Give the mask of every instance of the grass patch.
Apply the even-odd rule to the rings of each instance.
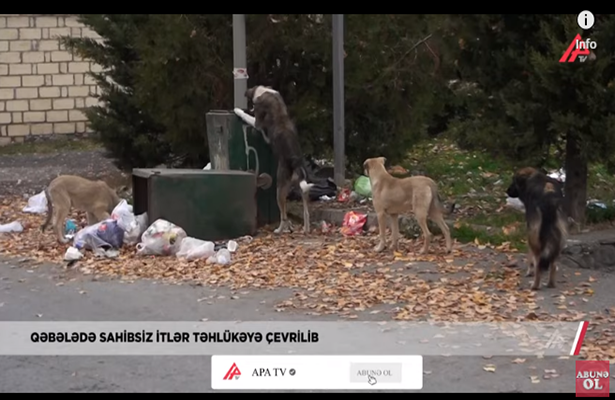
[[[507,197],[505,191],[511,181],[515,168],[511,163],[493,158],[486,153],[461,150],[448,138],[438,138],[416,146],[402,165],[412,173],[429,176],[437,182],[443,199],[456,202],[459,207],[454,215],[456,226],[452,231],[453,236],[463,243],[477,241],[483,244],[490,243],[496,246],[506,242],[515,243],[514,247],[521,250],[525,248],[525,229],[524,214],[505,206]],[[597,164],[589,166],[588,199],[596,199],[607,205],[606,209],[595,207],[588,207],[587,218],[588,224],[597,224],[602,222],[615,220],[615,191],[615,176],[609,174],[604,165]]]
[[[92,138],[72,139],[74,138],[57,138],[59,139],[32,142],[11,144],[3,146],[0,146],[0,155],[40,154],[58,153],[63,152],[96,150],[102,148],[102,145],[96,140]]]

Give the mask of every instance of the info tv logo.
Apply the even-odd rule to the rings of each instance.
[[[559,62],[562,63],[568,62],[569,63],[575,62],[577,59],[581,62],[585,62],[588,58],[593,59],[592,57],[594,57],[590,50],[593,50],[597,48],[597,43],[589,38],[584,41],[580,35],[581,34],[577,34],[573,41],[571,42],[566,51],[560,59]]]
[[[576,393],[576,397],[609,397],[610,389],[610,368],[609,361],[576,361],[576,377],[575,381]]]

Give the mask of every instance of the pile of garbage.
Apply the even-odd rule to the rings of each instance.
[[[225,265],[231,263],[231,254],[237,250],[238,246],[237,242],[232,240],[227,243],[216,243],[187,236],[184,229],[164,219],[158,219],[149,225],[147,213],[134,215],[132,206],[125,200],[121,200],[112,212],[110,218],[92,225],[79,229],[77,221],[67,220],[65,224],[65,238],[72,241],[72,246],[67,249],[64,257],[65,261],[75,261],[84,257],[86,251],[92,251],[96,257],[115,258],[119,256],[119,250],[124,246],[135,246],[137,256],[173,256],[187,260],[203,259],[210,263]],[[47,199],[43,191],[29,198],[28,203],[22,211],[27,213],[42,214],[47,212]],[[23,226],[16,221],[9,224],[0,225],[0,232],[13,232],[17,233],[23,231]]]

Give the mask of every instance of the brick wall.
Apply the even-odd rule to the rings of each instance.
[[[92,95],[98,93],[98,88],[90,77],[85,74],[89,71],[99,71],[98,66],[74,56],[63,48],[57,38],[63,36],[100,38],[97,34],[77,22],[77,18],[72,15],[0,14],[0,145],[12,142],[20,142],[32,136],[59,134],[77,134],[89,132],[82,109],[98,102]]]

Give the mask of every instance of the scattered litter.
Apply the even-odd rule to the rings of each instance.
[[[351,193],[350,189],[344,188],[339,193],[337,197],[337,201],[342,203],[345,202],[349,201]]]
[[[47,199],[43,190],[41,192],[33,196],[28,199],[28,204],[21,210],[26,213],[41,214],[46,213],[48,208],[47,205]]]
[[[506,202],[506,206],[522,212],[525,212],[525,208],[523,204],[520,199],[516,198],[507,197]]]
[[[133,213],[133,207],[128,204],[126,200],[122,200],[112,211],[111,218],[117,221],[118,225],[124,232],[123,242],[130,245],[138,243],[141,233],[141,228],[139,222]]]
[[[74,247],[80,250],[85,249],[94,251],[96,249],[101,248],[106,250],[111,248],[118,249],[123,246],[124,232],[119,226],[117,221],[113,219],[109,219],[84,228],[77,232],[74,237],[73,242]]]
[[[237,250],[238,246],[237,242],[233,240],[230,240],[227,244],[227,249],[232,253],[233,253]]]
[[[211,162],[207,164],[203,169],[204,170],[210,170],[212,169]]]
[[[105,249],[100,247],[93,250],[93,252],[94,256],[98,258],[107,258],[111,259],[119,257],[119,251],[116,249],[111,248]]]
[[[322,233],[330,233],[332,230],[332,225],[323,220],[320,225],[321,225],[321,229]]]
[[[353,236],[361,233],[367,221],[367,215],[365,214],[358,213],[354,211],[350,211],[345,214],[343,224],[339,231],[346,236]]]
[[[606,204],[596,199],[592,199],[587,201],[587,207],[590,208],[597,208],[606,209],[608,208]]]
[[[319,196],[319,200],[324,201],[330,201],[335,199],[335,197],[331,197],[326,195],[324,195],[320,197]]]
[[[66,251],[64,257],[64,261],[75,261],[80,259],[84,256],[83,255],[76,247],[70,246]]]
[[[70,219],[66,221],[65,226],[65,238],[70,240],[73,239],[75,235],[78,230],[78,227],[76,221]]]
[[[566,174],[564,169],[562,167],[561,169],[552,171],[549,174],[548,172],[548,176],[561,182],[564,183],[566,179]]]
[[[370,198],[372,195],[371,187],[371,183],[368,177],[363,175],[362,175],[356,179],[354,186],[354,191],[361,196],[366,198]]]
[[[210,257],[215,254],[215,244],[212,242],[202,240],[190,237],[187,237],[182,240],[180,245],[179,250],[175,255],[179,258],[184,258],[187,260],[206,259]]]
[[[223,248],[219,250],[218,249],[217,253],[211,256],[207,259],[207,262],[211,264],[211,263],[215,264],[226,265],[230,263],[231,261],[231,255],[228,249],[224,248]]]
[[[0,225],[0,233],[19,233],[23,231],[24,229],[22,225],[19,221],[15,221],[10,223]]]
[[[180,227],[170,222],[163,219],[158,219],[148,227],[141,237],[141,242],[136,245],[138,255],[174,255],[179,251],[182,240],[187,237],[186,231]]]

